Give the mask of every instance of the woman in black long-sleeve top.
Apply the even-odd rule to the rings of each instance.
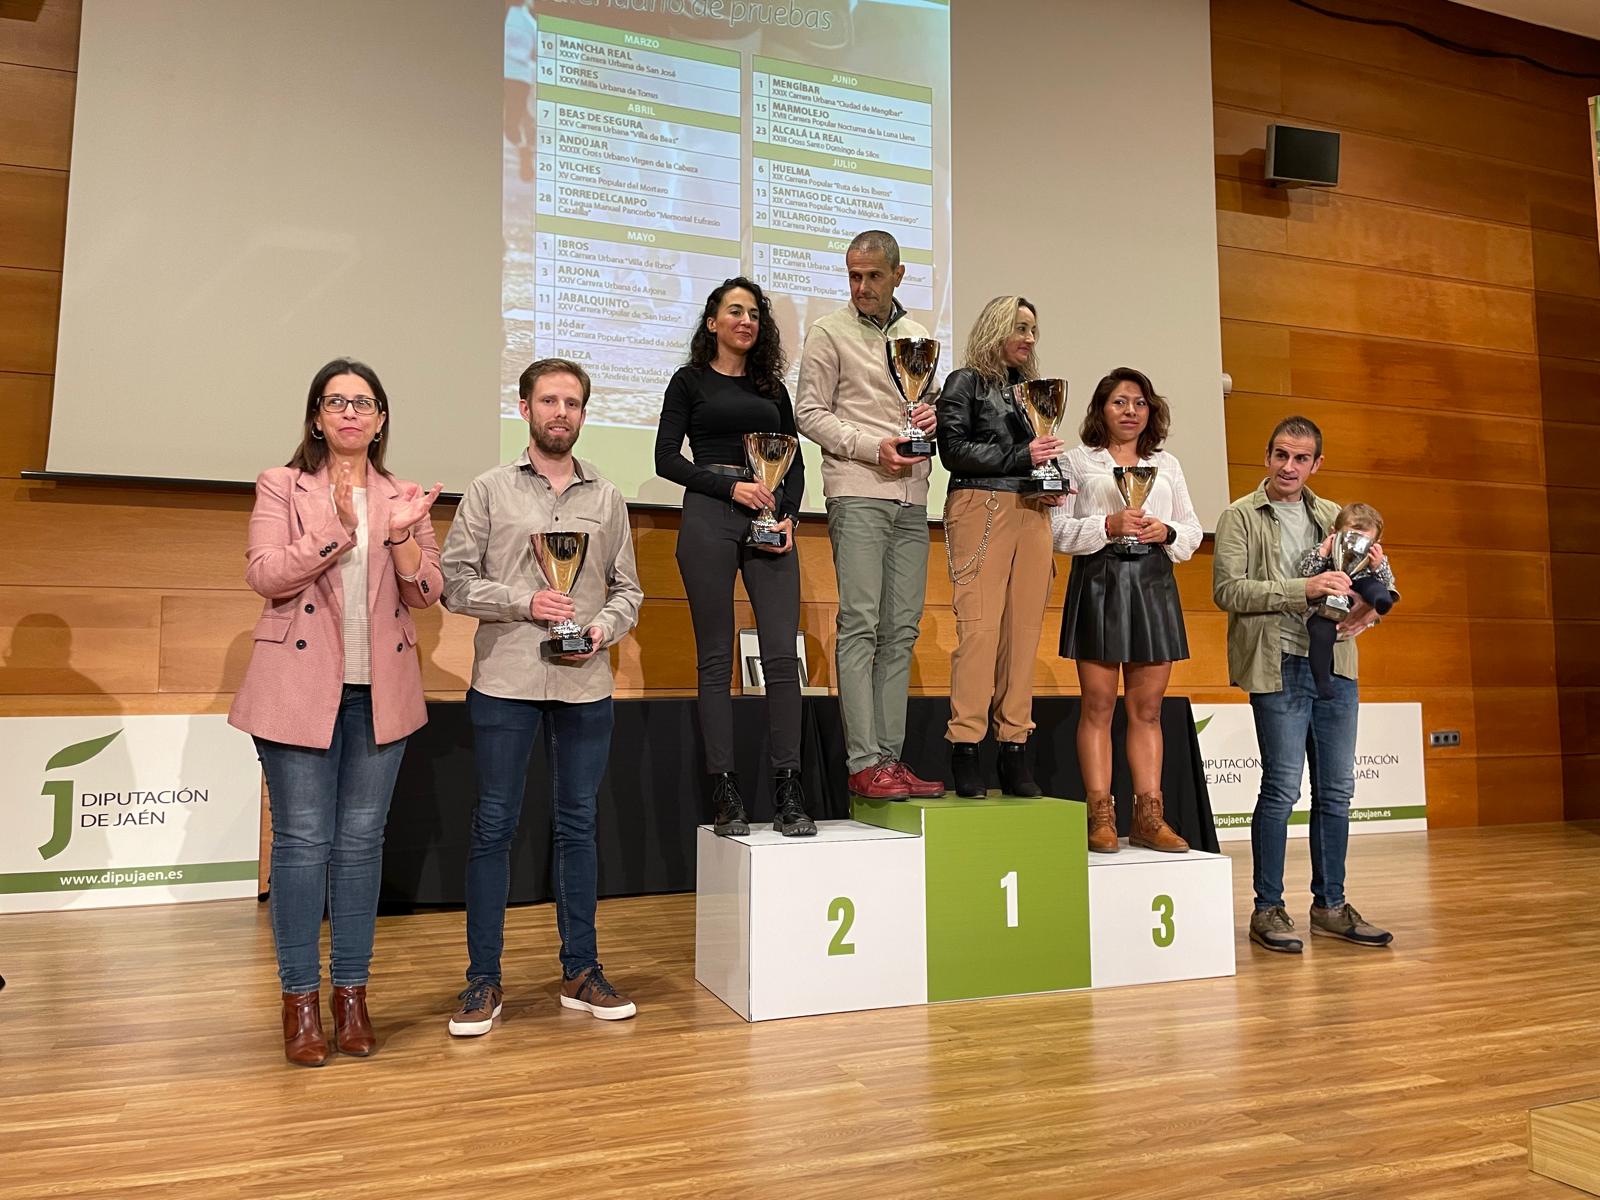
[[[1038,323],[1034,306],[1021,296],[1000,296],[985,305],[967,339],[965,364],[946,378],[937,403],[940,458],[952,475],[943,519],[957,633],[951,673],[951,716],[947,729],[956,792],[963,796],[982,796],[985,791],[978,764],[978,746],[992,725],[999,747],[1000,783],[1005,794],[1039,796],[1024,749],[1034,725],[1031,715],[1033,669],[1052,572],[1051,528],[1047,509],[1062,497],[1024,498],[1018,487],[1036,466],[1057,457],[1064,447],[1057,437],[1036,437],[1013,399],[1013,385],[1038,376],[1034,352]]]
[[[804,492],[804,468],[798,452],[775,494],[750,476],[743,441],[745,433],[797,434],[790,398],[782,381],[784,355],[768,301],[757,284],[739,276],[712,291],[691,342],[688,364],[678,370],[666,389],[655,449],[656,472],[686,489],[676,555],[689,602],[697,649],[698,705],[708,773],[713,777],[714,832],[726,836],[746,836],[749,826],[734,771],[730,681],[735,638],[733,590],[735,575],[741,573],[755,613],[765,685],[775,796],[774,829],[786,836],[810,836],[817,828],[805,812],[799,772],[801,706],[796,648],[799,608],[799,569],[793,549],[793,524]],[[752,519],[762,506],[775,509],[785,541],[777,548],[746,545]],[[693,462],[682,455],[683,438],[688,437]]]

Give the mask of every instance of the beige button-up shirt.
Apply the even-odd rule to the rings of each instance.
[[[925,506],[932,460],[923,461],[901,476],[877,465],[878,448],[882,438],[900,433],[905,423],[905,405],[889,371],[884,343],[893,338],[928,338],[927,331],[897,306],[886,328],[881,328],[849,304],[818,319],[807,332],[801,357],[795,405],[796,425],[802,434],[818,444],[823,452],[823,482],[826,497],[869,497]]]
[[[604,650],[581,662],[543,658],[539,646],[550,636],[548,624],[533,621],[529,610],[533,593],[549,586],[534,556],[530,534],[556,531],[589,533],[587,554],[571,594],[580,627],[599,625],[609,646],[635,626],[642,597],[626,507],[618,490],[587,462],[574,458],[575,479],[559,494],[532,463],[526,449],[514,463],[495,467],[472,481],[462,498],[441,555],[446,608],[479,619],[471,685],[482,693],[501,698],[585,703],[608,697],[614,690],[609,658]]]

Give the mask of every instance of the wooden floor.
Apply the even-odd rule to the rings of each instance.
[[[1600,1093],[1600,826],[1552,825],[1352,838],[1351,899],[1397,934],[1389,952],[1315,940],[1301,959],[1263,954],[1240,936],[1237,978],[1105,992],[1060,994],[748,1025],[693,982],[693,896],[608,901],[599,918],[607,973],[641,1004],[637,1020],[609,1025],[557,1007],[554,924],[548,907],[514,909],[508,922],[506,1017],[489,1037],[456,1042],[444,1031],[464,964],[462,915],[448,912],[381,921],[371,997],[382,1048],[376,1057],[296,1070],[282,1063],[271,939],[264,908],[248,902],[0,917],[0,1168],[0,1197],[226,1198],[499,1196],[1024,1197],[1576,1197],[1580,1193],[1527,1172],[1527,1109]],[[1247,907],[1249,851],[1235,842],[1235,893]],[[1291,843],[1290,879],[1306,880],[1305,842]]]

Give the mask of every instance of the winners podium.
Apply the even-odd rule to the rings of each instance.
[[[935,1002],[1232,975],[1235,971],[1230,859],[1196,851],[1175,855],[1128,848],[1113,856],[1086,853],[1086,806],[1074,800],[994,796],[970,800],[947,797],[897,802],[854,800],[852,820],[819,822],[817,837],[785,839],[763,826],[746,838],[718,838],[707,825],[697,829],[696,980],[749,1021]]]

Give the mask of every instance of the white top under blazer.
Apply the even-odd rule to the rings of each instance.
[[[1058,460],[1075,491],[1064,504],[1050,509],[1054,550],[1079,556],[1096,553],[1108,544],[1104,517],[1126,507],[1112,474],[1115,464],[1109,451],[1079,445]],[[1160,449],[1149,457],[1140,459],[1140,465],[1157,467],[1157,477],[1153,489],[1144,506],[1144,512],[1176,530],[1176,540],[1162,547],[1174,563],[1189,560],[1204,537],[1177,457]]]

